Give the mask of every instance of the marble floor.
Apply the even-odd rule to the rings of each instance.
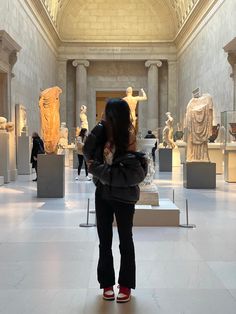
[[[32,180],[33,176],[19,176],[17,181],[0,187],[0,314],[7,314],[151,314],[236,314],[236,184],[225,183],[222,176],[217,176],[217,190],[185,190],[182,185],[182,169],[175,166],[173,173],[157,173],[155,181],[158,185],[161,198],[172,198],[174,188],[176,204],[181,208],[181,222],[185,224],[185,199],[189,200],[190,222],[196,224],[196,229],[139,227],[134,228],[134,237],[136,249],[137,277],[137,286],[130,303],[124,304],[103,301],[96,279],[96,266],[98,255],[98,243],[96,228],[82,228],[78,225],[86,221],[86,212],[87,198],[91,199],[91,209],[94,209],[94,183],[83,180],[74,181],[75,172],[71,169],[66,169],[66,195],[64,199],[36,199],[36,185]],[[114,256],[116,269],[118,269],[119,262],[118,241],[116,229],[114,227]],[[90,216],[90,221],[94,222],[93,212]]]

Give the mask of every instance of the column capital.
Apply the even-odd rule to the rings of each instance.
[[[156,65],[157,67],[161,67],[162,66],[162,62],[159,60],[148,60],[145,62],[145,66],[148,67],[150,67],[152,65]]]
[[[83,65],[85,67],[89,67],[90,64],[88,60],[79,60],[77,59],[73,61],[72,64],[75,68],[76,67],[79,65]]]

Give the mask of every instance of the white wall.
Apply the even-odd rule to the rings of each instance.
[[[39,118],[38,101],[40,89],[44,89],[51,86],[55,85],[56,79],[56,56],[52,49],[43,36],[43,29],[40,33],[40,26],[23,0],[0,0],[0,29],[5,30],[22,48],[18,55],[18,59],[13,69],[15,76],[12,80],[12,95],[11,99],[12,105],[12,114],[14,113],[15,103],[22,103],[27,109],[28,117],[29,131],[31,132],[35,130],[39,131]]]
[[[179,72],[178,76],[179,90],[179,103],[181,116],[183,117],[187,104],[191,98],[191,93],[195,88],[200,87],[202,94],[206,92],[211,94],[213,98],[215,107],[215,122],[220,122],[220,112],[233,109],[233,81],[229,74],[232,73],[232,69],[227,60],[227,54],[224,52],[223,47],[236,36],[236,0],[218,0],[222,4],[215,13],[198,34],[187,48],[183,52],[180,56],[178,61]]]

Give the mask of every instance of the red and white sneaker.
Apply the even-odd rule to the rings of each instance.
[[[131,297],[131,289],[126,287],[120,286],[119,287],[119,292],[117,296],[116,301],[119,303],[124,303],[130,301]]]
[[[114,292],[113,287],[106,287],[108,288],[104,288],[103,293],[103,299],[106,300],[111,300],[109,301],[115,300],[115,296]]]

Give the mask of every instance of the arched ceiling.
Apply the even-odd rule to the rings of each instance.
[[[52,21],[59,33],[62,40],[83,41],[111,40],[126,41],[130,40],[135,41],[172,40],[186,20],[196,4],[200,0],[106,0],[41,0],[43,3]]]

